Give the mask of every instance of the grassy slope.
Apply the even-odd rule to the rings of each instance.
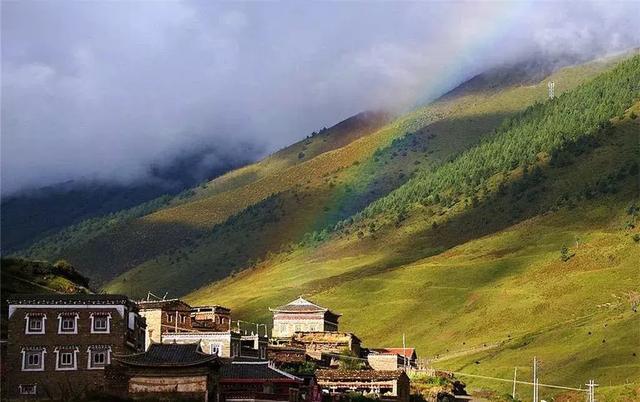
[[[6,301],[9,296],[20,294],[53,293],[81,293],[90,292],[90,290],[75,281],[73,277],[68,275],[63,275],[55,269],[55,267],[49,263],[44,261],[33,261],[18,259],[7,259],[3,258],[1,261],[0,278],[2,300],[0,302],[1,307],[0,336],[1,339],[6,339],[8,305]]]
[[[24,252],[29,257],[54,259],[64,257],[99,281],[103,280],[146,260],[200,236],[207,229],[251,203],[244,198],[251,197],[251,189],[259,186],[254,183],[273,174],[302,163],[307,159],[345,144],[371,132],[388,120],[388,116],[383,113],[369,112],[354,116],[317,135],[294,144],[254,164],[235,170],[171,199],[165,197],[123,212],[112,219],[109,217],[71,227],[54,236],[45,239]],[[193,225],[193,221],[181,221],[179,217],[165,225],[154,218],[156,211],[160,216],[167,215],[161,210],[180,211],[180,206],[194,203],[196,210],[205,204],[213,214],[207,221],[197,218],[199,226]],[[238,195],[240,201],[230,202],[231,198],[225,195],[230,192],[238,193],[238,188],[246,190]],[[299,152],[305,152],[305,157],[299,159]]]
[[[256,180],[250,179],[257,166],[250,166],[224,176],[208,185],[214,192],[171,208],[163,209],[131,224],[123,238],[108,236],[109,242],[99,242],[100,249],[127,244],[146,250],[162,249],[162,253],[151,253],[140,258],[130,270],[105,286],[108,291],[144,294],[148,290],[162,291],[166,289],[182,294],[211,281],[252,265],[251,261],[263,258],[268,253],[278,251],[310,230],[316,230],[353,214],[375,199],[398,187],[417,171],[435,166],[454,154],[474,144],[485,135],[489,134],[503,119],[546,96],[546,83],[500,88],[464,91],[414,111],[365,136],[288,168],[278,165]],[[611,65],[612,61],[562,69],[551,78],[561,83],[560,91],[572,88]],[[210,227],[249,204],[256,206],[258,213],[245,214],[231,227],[210,234]],[[101,255],[93,249],[81,248],[79,260],[73,253],[65,256],[77,265],[89,264]],[[175,243],[182,228],[186,236],[197,239],[165,252]],[[116,257],[110,264],[123,260],[130,264],[132,258],[119,258],[121,250],[112,250]],[[277,201],[262,201],[271,194],[276,194]],[[289,153],[297,157],[299,148]]]
[[[343,313],[343,326],[359,334],[368,345],[392,346],[405,331],[423,356],[445,355],[433,364],[437,367],[509,378],[517,365],[523,378],[530,377],[528,366],[534,354],[543,360],[543,381],[578,387],[591,376],[603,384],[619,384],[640,378],[640,369],[637,315],[631,312],[624,293],[640,290],[637,262],[640,258],[640,247],[630,236],[639,231],[625,228],[631,218],[625,210],[638,198],[638,176],[627,177],[616,183],[617,193],[605,195],[540,214],[538,207],[551,205],[566,192],[575,192],[638,158],[638,136],[640,120],[622,119],[614,119],[615,128],[600,147],[578,157],[571,166],[551,167],[541,158],[546,178],[538,187],[541,194],[534,204],[506,198],[471,210],[429,211],[415,215],[399,228],[388,228],[360,239],[348,236],[318,246],[276,256],[253,269],[193,293],[187,299],[194,303],[223,303],[233,307],[237,314],[256,320],[269,321],[267,306],[279,305],[303,292]],[[632,387],[610,387],[604,391],[610,401],[635,392]],[[501,212],[513,206],[523,209],[519,219],[501,219]],[[567,262],[559,261],[559,249],[567,244],[576,255]],[[468,379],[472,386],[490,386],[506,392],[509,386]],[[446,355],[453,352],[479,348],[489,345],[486,350],[474,354]],[[517,169],[511,173],[511,181],[518,181],[522,172]],[[449,222],[435,229],[430,226],[433,220]],[[635,113],[640,115],[640,104],[635,104]],[[442,253],[442,249],[456,244],[460,244]]]

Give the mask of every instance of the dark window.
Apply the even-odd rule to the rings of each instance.
[[[35,395],[37,392],[36,384],[20,384],[19,387],[19,393],[23,395]]]
[[[39,366],[40,364],[40,354],[38,354],[32,353],[34,354],[29,354],[27,358],[27,364],[30,366]]]
[[[96,349],[89,349],[90,357],[90,364],[89,368],[101,368],[106,366],[109,362],[109,356],[110,350],[105,348],[98,348]]]
[[[76,317],[74,316],[64,316],[62,317],[61,318],[61,332],[75,332],[76,330],[75,325],[76,321]]]
[[[44,350],[32,350],[23,352],[24,354],[23,366],[22,369],[25,370],[41,370],[44,368],[43,363],[43,357]]]
[[[62,351],[58,352],[57,361],[57,369],[72,370],[76,370],[76,355],[75,351],[65,350],[67,351]]]
[[[37,333],[43,333],[44,331],[44,317],[42,316],[29,316],[27,320],[28,322],[28,332]]]
[[[109,326],[108,320],[108,316],[94,316],[93,321],[93,328],[94,332],[108,332],[109,330],[108,326]]]
[[[98,352],[94,353],[94,363],[97,364],[104,364],[106,361],[106,353],[104,352]]]
[[[61,359],[60,357],[61,363],[61,365],[72,365],[73,363],[73,353],[69,352],[65,352],[61,353]]]

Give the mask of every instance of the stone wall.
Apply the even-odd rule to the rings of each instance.
[[[369,365],[375,370],[394,370],[398,369],[401,365],[401,359],[398,355],[394,354],[368,354],[367,358]]]
[[[146,319],[147,330],[147,334],[145,346],[145,351],[151,343],[161,343],[162,337],[162,311],[159,309],[156,310],[151,310],[141,311],[140,315]]]
[[[3,362],[7,369],[7,393],[10,398],[18,398],[20,384],[36,384],[36,397],[69,399],[86,391],[103,389],[104,384],[103,369],[88,368],[89,346],[98,345],[111,347],[111,354],[132,353],[136,351],[134,347],[128,345],[132,336],[127,327],[128,314],[121,316],[122,308],[101,308],[81,305],[61,308],[17,308],[9,320],[7,354]],[[22,371],[22,348],[45,347],[43,371]],[[76,368],[72,370],[56,370],[56,354],[54,350],[58,347],[72,347],[76,357]],[[60,312],[78,313],[77,326],[77,334],[58,334],[58,316]],[[111,313],[110,333],[98,334],[91,334],[91,313]],[[45,334],[25,334],[26,320],[24,316],[28,313],[42,314],[47,318],[44,320]]]
[[[190,394],[200,393],[205,394],[207,391],[207,375],[201,375],[203,376],[183,377],[151,377],[135,376],[129,379],[128,391],[131,396],[142,393],[192,393]]]
[[[163,334],[163,343],[170,343],[174,342],[181,344],[194,343],[199,341],[202,349],[206,353],[211,353],[211,345],[221,345],[222,349],[220,355],[218,356],[227,358],[232,357],[235,348],[239,354],[240,352],[240,338],[239,334],[227,332],[214,333],[212,332],[205,332],[201,333],[190,333],[168,334]]]
[[[324,316],[317,318],[312,318],[278,317],[274,318],[274,326],[272,332],[272,337],[280,338],[291,337],[296,332],[312,332],[330,330],[325,327]]]

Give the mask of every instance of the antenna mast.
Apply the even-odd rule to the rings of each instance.
[[[554,89],[555,91],[555,82],[553,81],[549,81],[548,84],[548,95],[549,99],[553,99],[555,96]]]

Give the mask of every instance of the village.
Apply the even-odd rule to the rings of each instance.
[[[136,302],[125,296],[109,294],[45,294],[21,296],[9,299],[7,352],[5,397],[14,400],[30,399],[83,400],[91,395],[99,395],[98,400],[183,400],[244,402],[279,401],[286,402],[351,400],[355,397],[387,401],[410,402],[410,372],[420,370],[415,349],[404,345],[387,345],[377,348],[366,348],[355,334],[341,330],[339,324],[340,314],[300,297],[282,306],[269,308],[273,318],[270,325],[250,323],[233,318],[231,309],[220,305],[192,306],[181,300],[152,297]]]

